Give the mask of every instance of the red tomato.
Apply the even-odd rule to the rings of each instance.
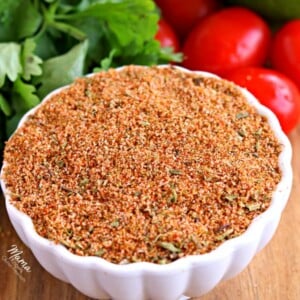
[[[156,34],[155,39],[159,41],[162,48],[163,47],[172,47],[175,53],[179,51],[179,42],[177,37],[173,29],[172,28],[165,20],[161,19],[160,19],[158,23],[158,30]]]
[[[179,37],[182,38],[186,36],[187,34],[196,23],[200,19],[216,10],[218,8],[219,4],[218,0],[156,0],[157,4],[161,10],[163,16],[174,29]]]
[[[201,20],[188,36],[183,47],[183,51],[185,58],[182,64],[187,68],[197,70],[203,70],[222,75],[239,67],[248,66],[258,66],[263,64],[266,58],[270,44],[271,34],[270,30],[263,19],[253,12],[245,8],[237,7],[230,7],[217,12]]]
[[[256,67],[244,67],[227,74],[225,78],[232,81],[241,86],[246,88],[264,105],[273,111],[278,118],[282,128],[285,133],[289,133],[298,124],[300,115],[300,94],[296,84],[283,74],[277,71],[269,69]]]
[[[297,83],[298,87],[300,87],[300,20],[294,20],[287,23],[276,33],[274,38],[273,43],[271,50],[271,62],[274,68],[286,74]]]

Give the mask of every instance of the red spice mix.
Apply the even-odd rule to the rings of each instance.
[[[7,142],[4,155],[5,165],[3,177],[11,197],[12,204],[31,217],[36,230],[41,236],[64,245],[72,252],[79,255],[100,256],[114,263],[145,261],[164,264],[186,255],[206,253],[214,249],[224,241],[237,236],[244,232],[253,219],[268,208],[273,192],[281,178],[278,162],[281,146],[271,129],[265,117],[259,115],[235,86],[226,81],[183,72],[172,67],[167,68],[128,66],[119,71],[113,70],[98,73],[92,77],[79,79],[68,88],[51,97],[38,108]]]

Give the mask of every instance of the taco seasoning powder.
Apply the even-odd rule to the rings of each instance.
[[[258,114],[234,85],[226,81],[183,72],[173,67],[160,68],[151,67],[127,66],[120,70],[101,72],[91,77],[79,79],[69,87],[52,96],[39,107],[15,133],[6,144],[3,178],[11,197],[11,203],[31,218],[38,233],[43,237],[65,246],[74,254],[86,256],[100,256],[114,263],[124,263],[146,261],[165,264],[187,255],[207,253],[225,241],[243,233],[254,218],[268,208],[273,192],[281,178],[278,162],[281,146],[271,130],[265,117]]]

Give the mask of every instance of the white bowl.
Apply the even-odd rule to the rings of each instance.
[[[292,184],[292,173],[291,162],[292,150],[289,140],[283,132],[276,117],[270,110],[263,106],[246,90],[241,88],[242,93],[246,96],[250,104],[254,106],[260,114],[266,116],[273,131],[283,146],[279,159],[279,164],[282,174],[282,178],[275,191],[269,208],[263,213],[255,218],[247,230],[240,236],[226,241],[214,250],[206,254],[183,257],[169,264],[161,265],[145,262],[141,262],[124,265],[117,265],[98,257],[86,257],[74,255],[64,247],[44,238],[37,234],[30,218],[10,204],[10,199],[3,180],[1,180],[1,185],[5,198],[8,215],[17,233],[22,240],[31,250],[38,261],[49,273],[63,281],[70,283],[82,293],[92,298],[103,299],[137,300],[150,299],[168,300],[177,299],[184,296],[189,297],[198,297],[212,290],[219,282],[230,278],[241,272],[249,263],[256,253],[262,249],[272,238],[278,226],[282,212],[288,200]],[[20,127],[28,117],[35,112],[36,107],[25,115],[20,122]],[[43,101],[50,99],[53,94],[59,93],[65,86],[50,93]],[[196,72],[200,75],[217,77],[212,74],[204,72]],[[182,68],[178,68],[185,72],[191,72]]]

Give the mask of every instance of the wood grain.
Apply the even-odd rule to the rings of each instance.
[[[296,300],[300,299],[300,239],[299,235],[300,221],[300,126],[289,136],[293,146],[294,155],[293,159],[294,179],[292,193],[287,206],[284,212],[278,229],[272,241],[260,252],[243,272],[234,278],[220,284],[213,290],[201,298],[201,300],[231,300],[235,299],[246,300]],[[1,228],[0,237],[1,238],[0,249],[1,258],[0,263],[0,300],[52,300],[56,299],[65,300],[85,300],[89,299],[80,293],[70,285],[54,278],[41,267],[26,246],[20,241],[11,225],[6,212],[3,199],[1,196],[0,215],[0,224]],[[3,258],[12,245],[17,245],[18,248],[23,251],[22,257],[28,264],[31,268],[31,273],[22,272],[22,278],[14,273],[13,269],[6,264]]]

